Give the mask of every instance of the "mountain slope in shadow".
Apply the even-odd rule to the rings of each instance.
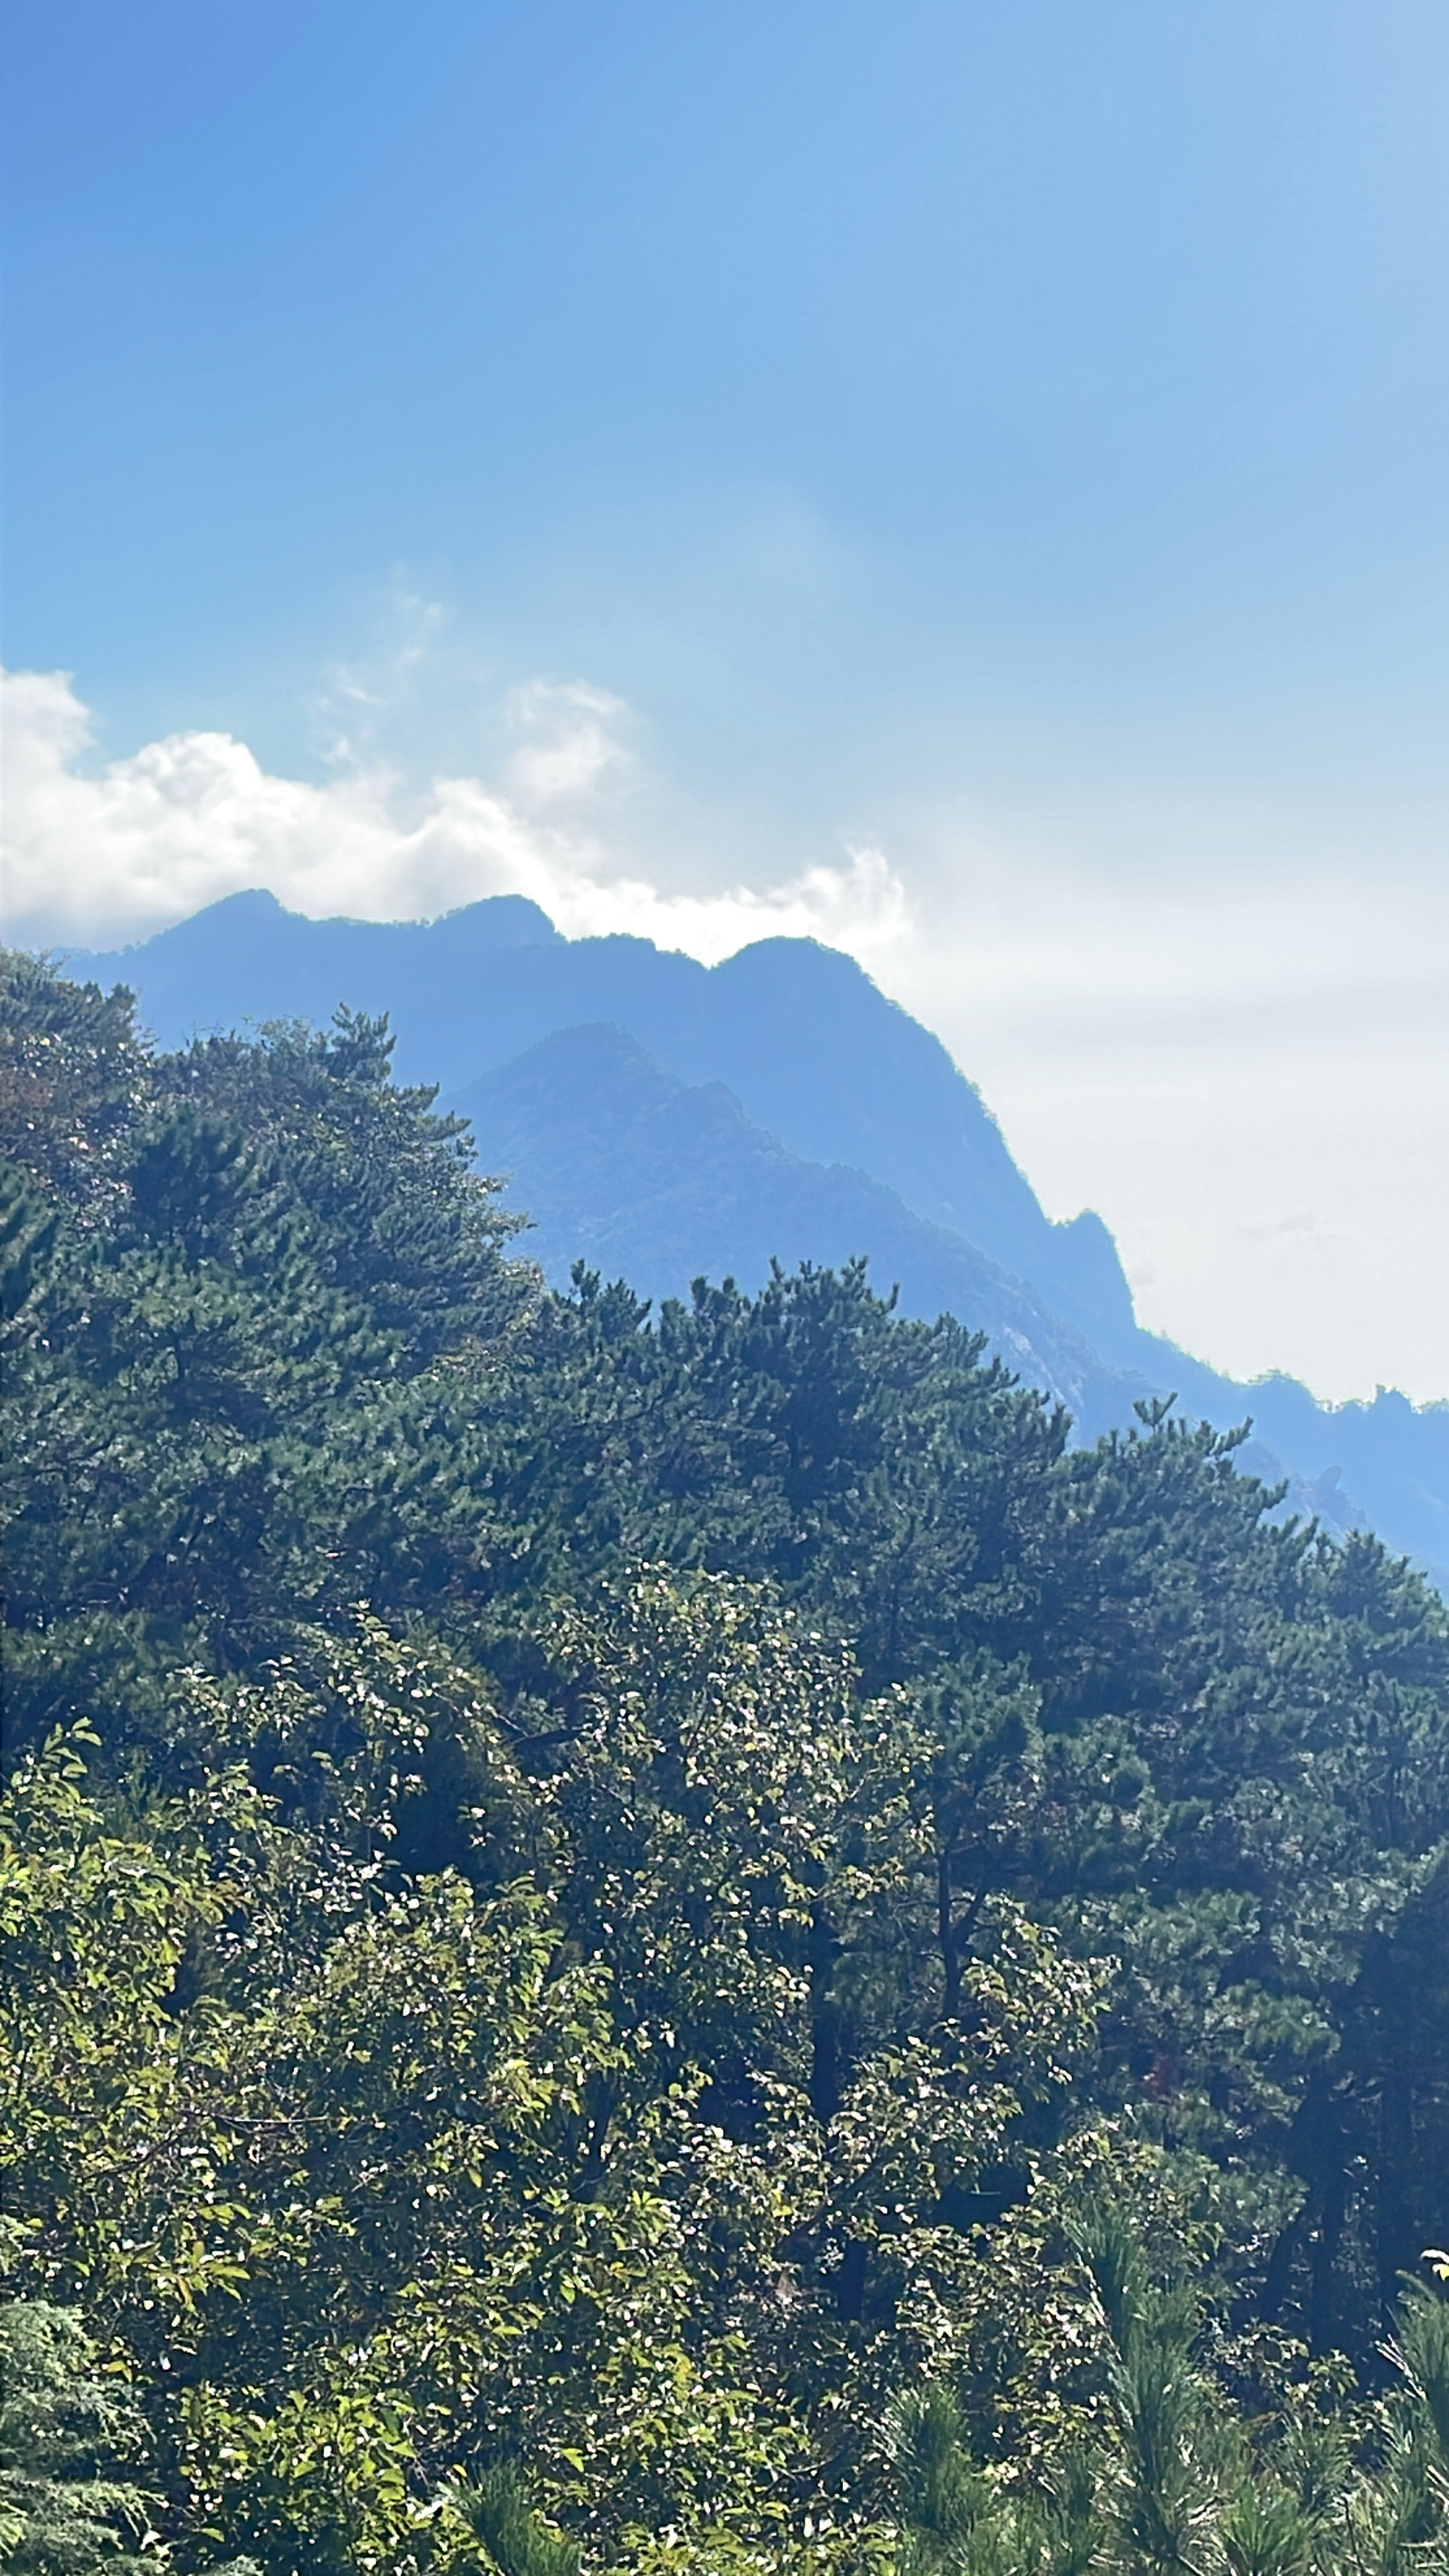
[[[803,1260],[838,1267],[867,1248],[877,1289],[899,1288],[903,1312],[929,1318],[948,1311],[986,1333],[1019,1376],[1065,1404],[1088,1436],[1125,1418],[1148,1384],[1107,1367],[1083,1336],[1048,1311],[1032,1291],[963,1241],[912,1212],[895,1193],[859,1170],[804,1161],[747,1119],[738,1100],[723,1084],[686,1085],[618,1026],[595,1024],[561,1031],[447,1099],[446,1106],[471,1118],[481,1166],[508,1179],[508,1200],[532,1219],[520,1246],[562,1288],[576,1259],[655,1300],[687,1296],[695,1276],[732,1277],[747,1290],[761,1286],[776,1259],[788,1270]]]

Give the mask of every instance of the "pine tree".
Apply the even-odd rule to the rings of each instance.
[[[144,2422],[126,2382],[97,2374],[94,2349],[74,2312],[39,2302],[9,2302],[0,2310],[0,2563],[15,2576],[76,2576],[103,2566],[118,2576],[156,2566],[153,2556],[141,2557],[142,2544],[152,2540],[153,2499],[137,2474],[147,2450]]]
[[[499,2576],[580,2576],[581,2546],[556,2531],[530,2506],[523,2482],[515,2468],[505,2464],[484,2470],[450,2490],[449,2501],[453,2513],[485,2548]]]

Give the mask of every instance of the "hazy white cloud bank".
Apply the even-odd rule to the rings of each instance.
[[[1286,1368],[1335,1401],[1394,1384],[1421,1401],[1449,1398],[1449,876],[1432,834],[1334,828],[1334,818],[1208,801],[1190,811],[1163,805],[1155,819],[1156,865],[1143,862],[1124,818],[1094,813],[1088,796],[1038,829],[1004,816],[994,830],[964,815],[955,828],[963,897],[947,917],[939,896],[930,905],[933,935],[910,950],[892,987],[979,1081],[1044,1203],[1058,1217],[1093,1204],[1113,1226],[1143,1321],[1240,1378]],[[909,882],[927,914],[923,882],[914,866]]]
[[[87,765],[91,720],[64,673],[18,673],[5,675],[5,931],[15,943],[104,947],[139,939],[234,891],[263,886],[301,913],[383,920],[432,917],[499,892],[530,896],[568,936],[630,931],[713,962],[762,935],[809,935],[883,962],[907,930],[903,887],[878,852],[864,848],[772,888],[673,894],[612,862],[594,817],[629,770],[625,708],[599,689],[536,683],[514,693],[509,710],[514,747],[497,779],[441,777],[416,796],[386,766],[357,767],[321,784],[269,775],[242,741],[214,731],[176,734],[98,767]]]

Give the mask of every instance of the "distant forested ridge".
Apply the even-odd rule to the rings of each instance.
[[[424,2571],[1110,2576],[1136,2571],[1405,2576],[1449,2561],[1449,1884],[1449,1611],[1376,1537],[1284,1516],[1279,1491],[1239,1472],[1242,1441],[1158,1399],[1094,1443],[960,1322],[899,1314],[857,1263],[706,1282],[658,1307],[584,1266],[564,1293],[528,1262],[463,1123],[393,1078],[386,1025],[357,1012],[154,1051],[128,996],[10,955],[0,988],[0,1193],[7,1433],[0,2363],[0,2564],[23,2570]]]
[[[473,1123],[482,1169],[505,1175],[551,1284],[564,1289],[578,1254],[652,1297],[687,1297],[695,1275],[731,1275],[753,1292],[771,1265],[868,1256],[877,1286],[898,1285],[901,1312],[928,1320],[946,1308],[981,1330],[1025,1382],[1066,1403],[1080,1437],[1132,1424],[1134,1403],[1176,1392],[1185,1411],[1224,1430],[1253,1417],[1251,1460],[1267,1479],[1289,1475],[1292,1506],[1339,1531],[1368,1525],[1449,1591],[1449,1402],[1418,1407],[1383,1389],[1372,1403],[1327,1407],[1282,1374],[1240,1387],[1138,1325],[1113,1238],[1093,1212],[1059,1224],[1046,1217],[983,1101],[935,1037],[882,995],[852,959],[803,939],[764,939],[711,969],[634,937],[568,940],[526,899],[498,896],[428,924],[306,920],[258,890],[227,898],[131,951],[70,961],[68,973],[134,985],[144,1019],[169,1046],[206,1032],[295,1014],[325,1025],[338,1001],[391,1018],[403,1078],[435,1084]]]

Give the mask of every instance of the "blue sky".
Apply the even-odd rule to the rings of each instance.
[[[591,704],[614,749],[574,779],[584,875],[696,900],[882,854],[910,927],[832,922],[982,1081],[1033,1179],[1059,1213],[1093,1199],[1119,1230],[1149,1318],[1239,1369],[1288,1364],[1338,1395],[1387,1379],[1449,1395],[1447,986],[1449,827],[1449,17],[1440,0],[1043,0],[686,6],[199,0],[9,0],[7,665],[72,675],[94,735],[63,750],[72,783],[174,736],[235,736],[268,779],[344,787],[385,764],[398,813],[442,776],[519,783],[519,727]],[[39,935],[148,927],[183,885],[107,909],[101,877],[131,864],[103,834]],[[306,894],[279,842],[275,890]]]

